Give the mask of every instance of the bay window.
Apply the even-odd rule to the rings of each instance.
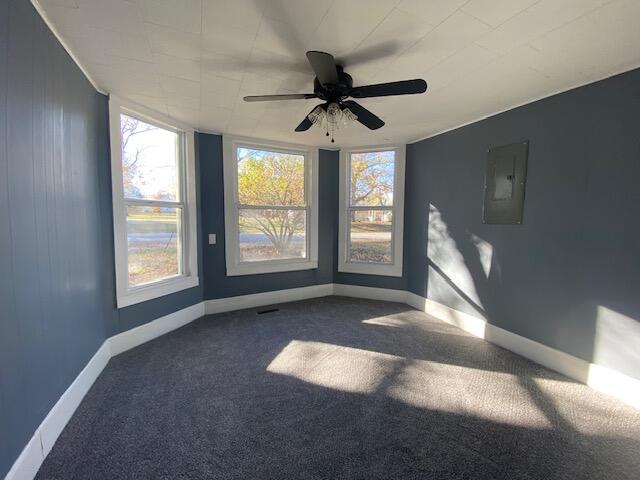
[[[225,234],[227,275],[240,275],[310,269],[317,268],[317,152],[306,147],[261,142],[224,136]]]
[[[110,100],[110,119],[112,186],[117,302],[119,308],[168,294],[197,285],[196,220],[193,131],[139,108],[126,105],[113,96]]]
[[[340,157],[340,215],[338,253],[339,257],[338,270],[343,272],[397,276],[402,276],[402,259],[405,147],[400,147],[342,150]]]

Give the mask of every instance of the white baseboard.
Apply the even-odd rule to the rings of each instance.
[[[640,380],[626,375],[607,367],[589,362],[548,346],[490,324],[483,319],[456,310],[410,292],[406,292],[407,298],[406,303],[413,307],[445,322],[454,325],[471,334],[514,352],[539,364],[563,374],[570,378],[587,385],[596,390],[616,398],[640,410]]]
[[[111,357],[176,329],[204,315],[204,302],[196,304],[160,318],[143,325],[111,337],[106,340],[49,412],[5,477],[5,480],[26,480],[33,479],[41,465],[84,397],[107,364]]]
[[[112,357],[158,337],[183,326],[205,315],[204,302],[201,302],[167,315],[140,326],[123,332],[109,338],[110,352]]]
[[[109,361],[110,355],[108,339],[102,345],[48,413],[6,476],[4,480],[15,480],[32,479],[35,475],[69,420],[92,385]]]
[[[467,332],[477,337],[484,338],[485,330],[487,324],[484,320],[468,314],[458,311],[436,302],[427,299],[410,292],[406,292],[406,303],[411,306],[432,316],[458,327]]]
[[[262,306],[295,301],[332,295],[333,291],[333,284],[318,285],[281,290],[231,297],[209,300],[205,300],[205,311],[206,315],[218,313]]]
[[[336,295],[351,297],[373,299],[401,303],[407,303],[406,298],[406,291],[381,288],[341,284],[333,284],[333,294]]]
[[[25,480],[34,478],[41,465],[44,460],[41,441],[40,429],[38,428],[18,457],[5,477],[5,480]]]
[[[211,300],[193,305],[107,339],[81,372],[56,403],[38,428],[6,476],[4,480],[26,480],[34,478],[42,463],[89,389],[112,357],[183,326],[205,315],[222,312],[333,295],[338,295],[404,303],[441,320],[547,367],[640,409],[640,381],[601,365],[594,364],[487,323],[484,319],[459,311],[407,291],[340,284],[319,285]]]
[[[105,341],[96,353],[60,398],[51,410],[40,426],[43,454],[43,459],[50,452],[58,437],[72,416],[84,397],[107,364],[111,356],[108,341]]]

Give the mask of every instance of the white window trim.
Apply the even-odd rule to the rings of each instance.
[[[343,149],[340,152],[339,193],[339,219],[338,272],[401,277],[403,272],[403,239],[405,180],[406,146],[388,145],[384,146]],[[393,264],[384,264],[353,262],[347,261],[348,244],[349,240],[348,235],[347,214],[349,206],[349,160],[351,154],[379,151],[390,151],[395,150],[394,190],[392,214],[393,230],[392,244]]]
[[[226,270],[227,276],[234,276],[292,271],[305,270],[318,268],[318,149],[307,146],[281,143],[248,138],[223,135],[223,170],[224,182],[225,238]],[[309,211],[306,236],[308,253],[307,258],[300,259],[271,260],[256,262],[240,262],[239,241],[237,190],[237,146],[244,146],[252,148],[260,148],[272,151],[305,155],[305,191]]]
[[[199,285],[197,249],[197,218],[194,132],[192,128],[130,102],[124,102],[112,94],[109,99],[109,112],[112,192],[115,259],[117,306],[119,308],[150,300]],[[183,230],[184,234],[183,249],[183,274],[145,285],[129,288],[128,283],[126,216],[126,205],[124,194],[122,172],[120,118],[121,113],[128,114],[147,122],[175,131],[183,132],[185,141],[185,161],[181,187],[184,199],[183,214]]]

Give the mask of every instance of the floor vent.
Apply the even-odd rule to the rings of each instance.
[[[273,308],[271,309],[261,310],[257,311],[258,316],[259,315],[275,312],[279,311],[279,309],[277,308]]]

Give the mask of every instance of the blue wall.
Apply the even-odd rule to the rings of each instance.
[[[477,316],[483,316],[493,324],[584,359],[605,365],[640,378],[640,188],[640,69],[521,107],[473,124],[408,146],[405,254],[411,258],[408,282],[410,291]],[[487,148],[528,139],[530,143],[523,225],[486,225],[482,223],[483,187]]]
[[[207,299],[335,282],[408,290],[484,318],[496,325],[591,361],[607,365],[633,376],[640,377],[640,256],[638,249],[640,206],[640,135],[640,71],[631,72],[522,107],[457,130],[408,146],[403,278],[397,278],[337,273],[338,152],[320,151],[320,212],[319,269],[307,271],[235,277],[225,276],[222,157],[221,136],[200,134],[196,137],[200,216],[200,286],[117,311],[115,296],[107,100],[89,84],[26,0],[0,1],[0,477],[5,474],[48,411],[107,337]],[[482,190],[486,148],[525,139],[531,142],[523,226],[482,225]],[[208,246],[205,233],[217,233],[218,245]]]
[[[107,98],[95,91],[65,52],[27,0],[1,0],[0,5],[0,479],[4,476],[45,416],[107,337],[201,301],[202,286],[119,310],[115,309],[115,290]]]
[[[404,257],[404,277],[389,277],[373,275],[361,275],[338,272],[337,254],[339,198],[338,192],[339,172],[339,152],[319,149],[319,269],[291,272],[227,277],[225,263],[223,162],[222,157],[222,136],[200,133],[197,137],[198,162],[200,166],[200,183],[201,201],[200,205],[203,233],[201,237],[204,278],[204,299],[213,299],[314,285],[332,283],[339,283],[395,289],[407,289],[408,257]],[[208,245],[207,233],[215,233],[217,237],[217,245]]]
[[[94,90],[56,41],[28,1],[0,1],[0,423],[0,476],[4,475],[50,409],[103,342],[112,315],[113,291],[104,268],[105,252],[112,248],[102,222],[98,221],[105,213],[105,199],[108,195],[99,179],[99,164],[108,163],[106,98]]]
[[[317,269],[292,272],[227,277],[225,265],[224,204],[222,148],[222,136],[201,133],[197,135],[197,149],[200,168],[201,213],[203,233],[202,237],[204,273],[204,299],[212,299],[321,284],[332,283],[335,249],[335,239],[337,234],[336,213],[332,200],[337,197],[337,152],[320,150],[319,157],[319,238],[318,261],[319,265]],[[216,245],[208,245],[207,233],[214,233],[218,236]]]
[[[222,157],[222,136],[200,133],[197,137],[198,162],[200,166],[201,213],[203,233],[201,237],[204,269],[204,299],[212,299],[329,283],[340,283],[396,289],[406,289],[407,285],[406,275],[408,259],[405,255],[405,275],[401,277],[391,277],[342,273],[337,271],[338,215],[339,201],[338,189],[339,169],[339,151],[319,150],[319,269],[291,272],[227,277],[225,263],[223,162]],[[208,245],[207,233],[215,233],[217,237],[217,245]]]

